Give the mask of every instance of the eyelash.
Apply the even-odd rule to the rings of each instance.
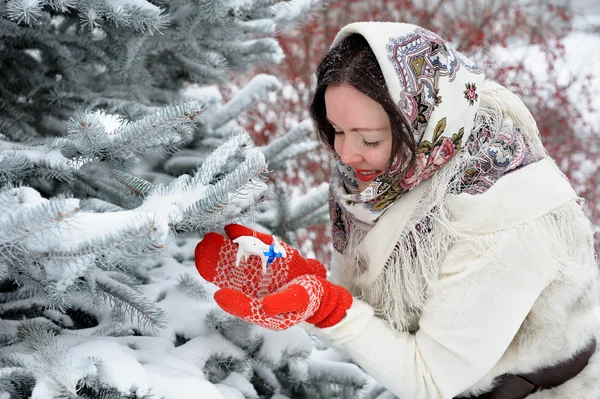
[[[368,142],[363,139],[363,145],[366,147],[377,147],[379,144],[379,142]],[[334,134],[337,135],[341,135],[344,133],[341,131],[334,131]]]

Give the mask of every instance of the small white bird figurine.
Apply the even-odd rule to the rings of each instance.
[[[286,257],[287,255],[285,250],[276,237],[273,237],[273,244],[268,245],[259,239],[253,236],[241,236],[233,240],[233,242],[238,244],[238,249],[236,257],[236,266],[239,266],[240,262],[246,260],[249,256],[254,255],[260,256],[262,261],[262,270],[263,274],[266,274],[267,266],[277,258]]]

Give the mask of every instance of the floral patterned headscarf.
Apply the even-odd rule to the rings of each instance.
[[[456,51],[433,32],[411,24],[380,22],[360,22],[348,25],[341,30],[333,41],[332,48],[349,35],[357,33],[365,38],[373,51],[382,70],[389,93],[410,125],[417,145],[416,159],[407,172],[401,175],[403,154],[394,154],[387,171],[373,180],[365,190],[359,192],[356,173],[333,154],[336,164],[331,177],[330,211],[334,247],[338,252],[343,253],[349,233],[351,219],[373,226],[387,208],[420,183],[430,177],[462,148],[473,128],[475,115],[479,108],[479,88],[483,85],[484,75],[479,67]]]

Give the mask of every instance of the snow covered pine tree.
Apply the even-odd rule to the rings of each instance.
[[[270,158],[282,163],[286,143],[306,140],[301,128],[264,148],[256,148],[233,119],[279,83],[273,76],[257,75],[237,96],[224,105],[214,85],[257,64],[279,62],[283,52],[272,37],[277,26],[304,14],[315,4],[302,0],[281,6],[277,0],[224,1],[162,0],[1,0],[0,5],[0,398],[259,398],[283,394],[316,398],[336,392],[350,398],[368,379],[354,365],[308,357],[315,350],[311,339],[297,329],[275,335],[231,318],[217,308],[211,299],[213,287],[197,276],[193,262],[193,249],[203,231],[218,229],[231,220],[240,221],[265,194],[266,184],[260,178]],[[297,205],[286,204],[299,224],[309,208],[323,210],[322,188],[308,200],[299,199]],[[275,228],[282,217],[265,211],[261,220]],[[339,365],[333,376],[324,371],[324,364]],[[333,352],[326,350],[316,353],[324,358]]]

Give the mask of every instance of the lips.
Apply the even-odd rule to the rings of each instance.
[[[371,181],[381,174],[382,172],[378,170],[371,170],[355,169],[357,176],[358,179],[363,182],[367,182]]]

